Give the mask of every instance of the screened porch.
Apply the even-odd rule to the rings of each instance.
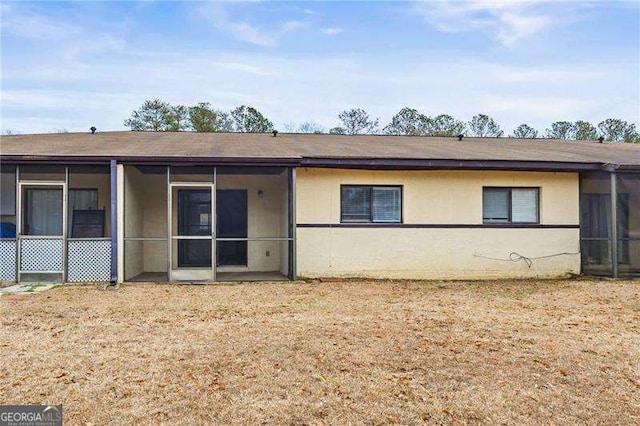
[[[41,165],[3,165],[0,174],[0,280],[24,282],[107,282],[113,279],[111,266],[112,248],[110,235],[111,227],[111,171],[109,165],[75,166]]]
[[[580,191],[582,272],[588,274],[610,276],[640,276],[640,173],[614,172],[590,172],[581,174]]]
[[[292,190],[295,173],[292,168],[276,167],[149,166],[128,164],[123,166],[124,263],[123,268],[124,282],[206,282],[287,280],[294,276],[293,253],[294,243]]]

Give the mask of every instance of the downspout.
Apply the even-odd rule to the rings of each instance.
[[[118,278],[118,231],[117,227],[118,223],[117,217],[118,219],[117,186],[117,164],[116,160],[110,160],[110,183],[111,213],[110,217],[111,243],[111,272],[110,283],[115,284]]]

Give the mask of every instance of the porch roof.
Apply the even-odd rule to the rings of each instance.
[[[424,137],[368,135],[287,134],[241,133],[149,132],[117,131],[116,132],[39,134],[2,136],[0,140],[0,157],[3,162],[45,161],[74,162],[96,162],[112,160],[147,163],[273,164],[334,167],[352,167],[408,169],[417,168],[476,168],[546,170],[578,170],[627,168],[640,170],[640,145],[545,139],[486,138],[465,137],[462,141],[448,137]]]

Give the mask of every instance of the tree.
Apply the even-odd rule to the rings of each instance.
[[[572,123],[567,121],[559,121],[552,123],[550,128],[546,130],[546,138],[563,139],[572,139],[574,134],[574,127]]]
[[[259,111],[252,107],[243,105],[233,109],[230,113],[232,119],[233,119],[235,130],[239,132],[255,133],[268,132],[273,131],[273,126],[272,122],[262,115]]]
[[[310,133],[319,134],[324,133],[324,128],[318,124],[313,122],[303,122],[298,126],[297,131],[297,132],[302,133]]]
[[[8,136],[13,135],[17,135],[21,133],[16,131],[15,131],[11,129],[6,129],[2,131],[2,135]]]
[[[188,129],[192,126],[189,117],[189,108],[183,105],[178,105],[176,106],[171,106],[171,110],[168,117],[168,131],[183,131]]]
[[[329,130],[329,134],[335,134],[342,135],[346,134],[346,130],[342,127],[338,127],[340,126],[332,128]]]
[[[538,131],[526,124],[520,124],[515,130],[514,128],[513,134],[509,137],[518,138],[537,138],[538,136]]]
[[[426,134],[430,136],[452,137],[464,133],[465,129],[465,124],[462,122],[455,119],[451,116],[447,114],[442,114],[432,118],[424,117],[424,123],[426,130],[427,128]]]
[[[143,131],[168,131],[175,127],[175,118],[171,115],[174,113],[173,108],[170,104],[159,99],[145,100],[141,107],[137,110],[133,111],[130,118],[124,120],[124,125],[128,127],[132,130]]]
[[[341,129],[344,129],[345,134],[353,135],[360,134],[368,134],[377,133],[378,127],[379,119],[372,120],[365,110],[357,108],[357,109],[346,110],[340,113],[338,117],[342,123]]]
[[[427,129],[425,127],[425,123],[427,122],[428,118],[415,109],[407,107],[405,107],[393,116],[391,122],[383,129],[387,135],[400,135],[417,136],[426,134]]]
[[[229,132],[233,131],[233,122],[228,113],[213,109],[209,103],[198,103],[197,105],[189,108],[189,119],[193,130],[197,132]]]
[[[597,131],[595,127],[590,123],[582,120],[579,120],[574,123],[573,128],[573,137],[578,140],[593,140],[597,139]]]
[[[500,137],[504,135],[504,131],[500,127],[494,120],[494,119],[485,114],[479,114],[474,116],[468,124],[469,130],[472,136],[481,137]]]
[[[606,141],[617,142],[636,142],[639,137],[635,124],[630,124],[623,120],[610,118],[598,123],[598,129],[600,136],[604,137]]]

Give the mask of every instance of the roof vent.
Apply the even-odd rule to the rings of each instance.
[[[599,143],[603,143],[605,138],[602,136],[601,135],[598,139]]]
[[[95,126],[93,126],[89,129],[91,130],[91,134],[95,134],[95,133],[97,129]]]
[[[459,141],[463,141],[462,140],[464,136],[463,134],[458,134],[457,137]]]
[[[277,137],[278,131],[276,130],[274,130],[272,131],[273,137]]]

